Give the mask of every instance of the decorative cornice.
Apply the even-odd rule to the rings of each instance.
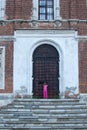
[[[20,23],[25,22],[32,23],[34,21],[38,22],[36,23],[41,22],[47,22],[45,23],[50,22],[54,22],[55,24],[55,21],[62,22],[75,22],[79,23],[77,22],[87,23],[87,19],[81,19],[83,20],[79,19],[63,19],[60,17],[57,18],[59,19],[51,20],[37,20],[33,19],[35,20],[31,19],[33,20],[25,19],[11,19],[7,20],[3,19],[5,20],[0,19],[0,23],[6,22],[10,23],[8,22],[19,22]]]
[[[61,30],[49,29],[50,30],[46,29],[33,29],[29,30],[17,30],[15,31],[17,35],[18,34],[33,34],[31,35],[36,34],[55,34],[53,35],[58,34],[75,34],[76,31],[74,30]]]
[[[0,41],[14,41],[17,40],[13,37],[15,36],[0,36]]]
[[[77,35],[77,31],[73,30],[57,30],[53,29],[49,30],[44,29],[44,30],[39,29],[36,29],[32,30],[16,30],[15,33],[15,38],[18,37],[23,37],[21,38],[26,37],[26,38],[33,37],[40,37],[40,36],[44,38],[57,37],[65,37],[63,38],[70,37],[74,37],[74,39]]]
[[[80,41],[87,41],[87,36],[82,36],[78,35],[77,37],[76,35],[76,39]]]

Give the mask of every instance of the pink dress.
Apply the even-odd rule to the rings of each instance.
[[[44,84],[43,87],[43,98],[48,98],[48,93],[47,89],[48,85],[46,84]]]

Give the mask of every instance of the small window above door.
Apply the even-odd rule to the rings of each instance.
[[[39,20],[53,20],[54,18],[54,0],[39,0],[39,1],[38,5],[39,3],[38,7],[39,5],[38,10],[39,10],[38,13]]]
[[[32,15],[33,18],[31,19],[35,20],[39,20],[43,21],[47,20],[50,21],[60,19],[60,0],[33,0],[33,17]]]

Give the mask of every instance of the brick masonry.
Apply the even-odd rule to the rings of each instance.
[[[4,23],[4,25],[1,25],[0,23],[0,36],[9,35],[14,35],[14,30],[19,29],[62,29],[70,29],[77,30],[79,35],[87,36],[87,23],[75,22],[69,22],[65,23],[65,22],[60,25],[62,26],[56,26],[53,22],[47,23],[40,23],[40,22],[35,26],[32,25],[32,23],[16,23],[12,22],[14,23]],[[25,0],[6,0],[6,6],[5,17],[7,20],[12,19],[25,19],[32,20],[32,0],[26,0],[26,3]],[[63,19],[87,19],[87,9],[86,0],[60,0],[60,15],[62,18]],[[6,47],[6,53],[5,70],[5,90],[0,90],[0,93],[11,93],[13,90],[13,46],[14,42],[8,41],[10,42],[6,41],[4,42],[0,42],[1,47],[2,45]],[[87,41],[83,41],[79,40],[79,80],[80,92],[83,93],[87,93]]]
[[[5,89],[0,89],[0,93],[12,93],[13,91],[13,42],[6,42],[8,41],[2,42],[0,40],[0,46],[5,46],[5,51],[6,49],[5,54]]]

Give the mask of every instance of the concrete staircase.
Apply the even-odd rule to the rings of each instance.
[[[87,130],[87,107],[85,103],[80,103],[79,100],[69,99],[16,99],[10,104],[0,109],[0,130]]]

